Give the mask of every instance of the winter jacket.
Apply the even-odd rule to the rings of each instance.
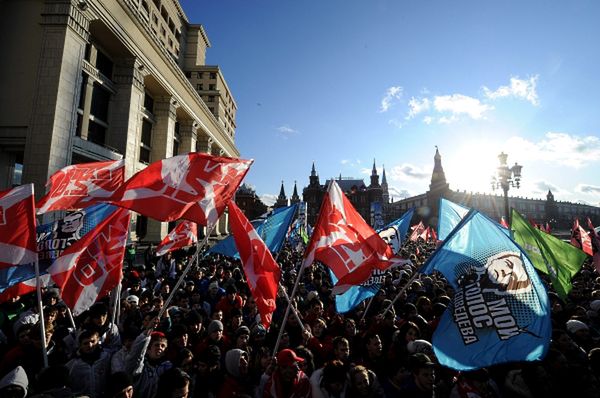
[[[93,360],[85,360],[81,357],[77,357],[67,362],[66,366],[69,370],[69,376],[70,386],[74,394],[83,394],[87,395],[91,398],[102,398],[108,379],[110,368],[110,354],[106,351],[101,350],[97,355],[97,359]]]
[[[172,367],[170,361],[164,361],[158,364],[152,364],[146,356],[147,349],[150,343],[150,336],[147,336],[146,333],[141,333],[133,343],[131,349],[126,358],[125,369],[127,373],[133,377],[134,383],[134,398],[154,398],[156,394],[159,377],[167,370]]]
[[[0,381],[0,391],[4,388],[10,386],[20,386],[23,390],[23,398],[27,395],[28,385],[28,378],[25,371],[21,366],[17,366],[17,367],[3,377]]]

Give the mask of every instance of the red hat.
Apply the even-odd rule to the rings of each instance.
[[[300,363],[304,362],[304,359],[298,356],[297,355],[292,349],[282,349],[277,355],[277,361],[278,365],[283,366],[289,366],[294,364],[295,363]]]

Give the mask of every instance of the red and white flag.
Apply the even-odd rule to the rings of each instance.
[[[579,220],[576,218],[573,225],[572,229],[572,233],[570,241],[571,244],[576,247],[580,249],[582,248],[580,241],[581,240],[579,236],[580,234],[580,227]]]
[[[56,284],[61,289],[63,301],[73,310],[74,315],[80,314],[88,309],[94,302],[103,297],[121,281],[124,252],[128,234],[130,212],[125,209],[118,208],[96,227],[66,249],[61,254],[47,270]]]
[[[8,190],[0,192],[0,268],[6,268],[26,264],[31,264],[36,262],[37,258],[35,210],[33,184],[27,184]]]
[[[426,228],[423,223],[424,222],[418,222],[420,223],[415,226],[411,227],[412,231],[411,235],[409,238],[410,241],[417,241],[419,237],[425,240],[426,240],[426,232],[427,232]]]
[[[229,205],[229,218],[232,234],[242,262],[247,281],[258,308],[263,326],[268,329],[272,319],[272,315],[276,307],[276,300],[280,275],[280,270],[271,253],[250,222],[232,200]]]
[[[432,227],[427,227],[426,232],[426,241],[430,241],[437,242],[437,235],[435,231]]]
[[[509,229],[509,226],[507,221],[505,217],[503,215],[500,219],[500,225],[505,228],[508,229]]]
[[[52,175],[46,185],[49,192],[37,203],[38,215],[54,210],[65,210],[85,208],[102,201],[109,199],[119,187],[123,185],[125,168],[123,159],[116,161],[96,162],[71,165],[61,169]]]
[[[374,269],[385,269],[390,266],[393,253],[390,247],[364,220],[346,197],[336,182],[332,181],[322,203],[319,215],[306,251],[303,267],[307,267],[317,260],[327,265],[339,280],[333,290],[333,294],[341,294],[354,285],[359,285],[368,279]]]
[[[587,254],[591,256],[594,256],[592,244],[592,240],[590,236],[586,230],[581,226],[577,218],[574,223],[572,233],[571,240],[571,244],[579,248]]]
[[[113,196],[111,202],[119,206],[127,208],[160,221],[173,221],[181,218],[196,222],[201,225],[215,224],[246,174],[253,161],[222,157],[215,157],[207,154],[194,152],[161,160],[153,163],[130,178]]]
[[[596,271],[600,274],[600,235],[596,231],[594,226],[589,216],[587,219],[587,223],[589,231],[589,234],[591,241],[593,256],[593,261]]]
[[[0,304],[14,298],[23,296],[27,294],[35,292],[37,288],[36,281],[36,277],[20,282],[7,288],[0,293]],[[43,287],[48,287],[51,279],[50,274],[44,274],[40,276],[40,285]]]
[[[169,252],[189,246],[194,244],[198,241],[197,224],[189,221],[183,221],[170,231],[168,235],[161,241],[156,250],[156,256],[161,256]]]

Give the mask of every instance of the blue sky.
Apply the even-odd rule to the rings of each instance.
[[[497,154],[504,150],[509,154],[508,162],[524,165],[521,189],[512,189],[510,195],[542,198],[550,188],[558,200],[579,201],[600,205],[600,47],[596,41],[600,34],[600,1],[521,1],[279,0],[232,0],[210,1],[186,0],[180,1],[191,23],[203,24],[212,46],[207,53],[207,64],[219,65],[238,104],[236,142],[242,157],[256,159],[246,179],[269,204],[278,193],[282,179],[289,198],[296,179],[300,191],[307,183],[313,160],[322,182],[334,176],[364,178],[367,184],[374,157],[380,170],[384,164],[393,198],[426,192],[430,181],[435,145],[439,147],[450,188],[478,192],[491,192],[490,180],[497,163]]]

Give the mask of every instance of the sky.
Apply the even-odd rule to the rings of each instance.
[[[544,198],[550,188],[558,200],[600,205],[600,47],[596,38],[600,37],[600,2],[592,0],[555,1],[333,0],[224,0],[216,1],[180,0],[190,23],[203,25],[211,44],[206,56],[207,65],[219,65],[238,106],[235,142],[243,158],[256,160],[245,180],[268,205],[274,202],[283,180],[286,194],[290,197],[296,180],[299,192],[307,185],[313,160],[321,182],[336,176],[361,178],[368,184],[374,158],[380,175],[384,165],[393,200],[427,192],[437,145],[450,189],[492,193],[491,180],[498,164],[497,155],[503,151],[508,154],[508,163],[523,165],[520,189],[510,188],[510,196]]]

